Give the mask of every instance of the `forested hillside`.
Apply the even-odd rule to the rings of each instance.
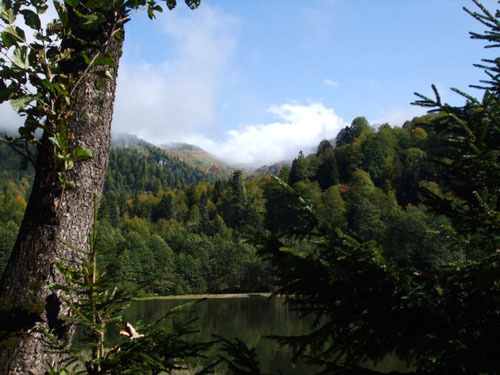
[[[196,146],[184,143],[171,143],[169,144],[163,144],[159,146],[162,150],[165,150],[168,154],[173,156],[179,160],[183,161],[201,170],[206,173],[213,174],[219,177],[223,177],[227,178],[235,168],[231,167],[221,160],[202,149]]]
[[[221,2],[200,10],[195,16],[173,15],[166,27],[151,29],[135,14],[143,10],[151,20],[164,10],[174,10],[179,1],[37,1],[1,1],[0,103],[8,104],[24,120],[15,136],[0,137],[0,372],[11,374],[107,374],[210,373],[223,364],[232,375],[264,374],[275,371],[260,366],[255,340],[213,334],[208,342],[194,342],[184,337],[195,332],[194,319],[180,310],[199,301],[174,308],[148,324],[120,315],[140,296],[185,294],[271,291],[284,297],[288,312],[297,313],[308,331],[270,334],[276,363],[282,353],[275,346],[289,347],[294,361],[302,359],[316,367],[318,374],[365,375],[384,373],[377,365],[391,357],[404,362],[407,368],[386,373],[487,375],[499,374],[500,298],[500,85],[500,10],[490,11],[478,0],[472,0],[475,10],[463,8],[484,29],[469,28],[447,2],[377,4],[369,9],[351,2],[280,6]],[[111,150],[111,122],[116,130],[138,125],[150,139],[200,139],[236,161],[241,156],[268,162],[270,156],[290,159],[289,146],[297,147],[298,156],[290,163],[278,163],[249,176],[242,171],[223,167],[197,147],[180,145],[172,154],[132,136],[121,137]],[[362,111],[371,118],[407,116],[404,92],[419,90],[430,80],[435,81],[430,95],[416,93],[414,104],[429,112],[398,127],[370,123],[353,112]],[[475,65],[487,75],[478,80],[460,65],[477,52],[455,39],[465,27],[490,50]],[[437,87],[450,85],[454,76],[459,79],[452,90],[464,100],[460,105],[446,103]],[[122,338],[115,346],[105,336],[113,324]],[[117,90],[118,66],[126,65],[122,89]],[[71,346],[77,329],[81,329],[83,347]],[[183,0],[190,10],[199,9],[203,0]],[[350,125],[333,135],[343,118],[355,118]],[[298,146],[311,151],[311,141],[319,144],[313,154],[305,155]],[[189,359],[208,358],[207,368]],[[337,31],[356,24],[339,39]],[[235,313],[229,319],[243,327]],[[124,40],[142,48],[129,49]],[[473,95],[462,89],[469,83]]]
[[[103,198],[100,209],[99,231],[103,248],[124,244],[120,251],[120,261],[109,262],[108,271],[134,283],[156,280],[147,290],[152,293],[171,294],[272,290],[273,282],[264,262],[258,257],[255,245],[247,241],[255,233],[282,233],[300,224],[301,218],[289,205],[291,192],[271,176],[262,176],[244,181],[242,172],[236,171],[229,179],[219,180],[167,155],[164,151],[144,142],[129,144],[121,142],[112,149]],[[447,219],[428,211],[419,192],[423,187],[440,195],[439,168],[427,156],[439,143],[439,138],[427,128],[433,116],[426,116],[409,121],[401,128],[383,125],[375,129],[362,117],[356,119],[338,134],[334,142],[321,141],[315,154],[304,156],[301,151],[290,167],[282,166],[278,177],[288,184],[310,204],[320,222],[333,230],[341,230],[363,241],[374,240],[382,247],[384,256],[390,261],[422,271],[432,270],[436,266],[461,257],[459,253],[450,253],[441,236],[435,235],[440,229],[451,225]],[[2,155],[1,248],[0,267],[4,267],[25,207],[32,171],[19,171],[19,157],[3,145],[0,149]],[[307,250],[308,244],[304,241],[299,247]],[[298,244],[290,240],[291,247]]]

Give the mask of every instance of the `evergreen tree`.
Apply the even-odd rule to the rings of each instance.
[[[357,117],[352,121],[351,125],[343,128],[338,134],[335,141],[336,147],[351,143],[354,139],[358,137],[362,134],[371,130],[371,128],[368,122],[365,117]]]
[[[155,222],[160,219],[164,219],[169,220],[175,216],[173,198],[171,194],[164,194],[162,197],[160,202],[156,208],[154,209],[152,218]]]
[[[498,283],[500,275],[500,214],[498,209],[500,165],[500,142],[498,137],[500,133],[500,59],[486,61],[484,65],[490,79],[485,82],[485,94],[481,102],[467,95],[464,107],[453,107],[441,103],[437,90],[435,100],[421,96],[417,103],[431,108],[439,113],[434,124],[442,133],[449,152],[438,156],[445,175],[444,187],[449,194],[445,197],[429,190],[428,201],[436,211],[446,213],[457,227],[457,232],[441,231],[440,247],[447,243],[448,250],[466,250],[468,260],[438,265],[435,270],[427,268],[429,259],[415,257],[406,265],[391,263],[384,258],[382,249],[373,241],[360,242],[340,232],[324,228],[311,218],[309,225],[293,228],[288,235],[314,238],[317,247],[312,251],[306,252],[286,247],[283,236],[269,238],[267,244],[269,252],[282,286],[279,292],[292,296],[287,302],[301,314],[313,314],[316,318],[312,333],[299,337],[280,337],[278,341],[292,346],[298,356],[302,355],[312,363],[322,366],[322,373],[349,374],[373,374],[379,371],[360,368],[360,362],[368,360],[377,361],[394,354],[407,361],[415,373],[427,375],[444,374],[497,374],[500,364],[496,342],[500,332],[499,294]],[[487,40],[495,47],[500,46],[500,12],[491,15],[477,0],[473,0],[480,9],[478,13],[468,12],[489,28],[484,34],[472,33],[472,37]],[[353,176],[354,195],[363,190],[372,196],[372,203],[381,192],[374,186],[366,172],[356,171]],[[419,215],[412,212],[401,230],[420,231]],[[438,250],[434,242],[432,252]]]
[[[217,205],[218,201],[222,195],[223,188],[222,183],[220,180],[217,180],[214,185],[213,193],[213,197],[212,199],[215,205],[216,203]]]
[[[427,106],[436,106],[441,113],[430,124],[431,128],[438,133],[441,144],[431,159],[440,166],[442,195],[438,195],[424,187],[421,191],[426,203],[437,211],[450,217],[470,260],[479,260],[494,254],[500,247],[500,230],[498,218],[494,212],[498,207],[500,196],[500,165],[498,157],[500,140],[500,122],[497,117],[500,112],[499,99],[494,92],[499,89],[495,86],[486,90],[481,102],[467,95],[467,104],[463,107],[453,107],[442,104],[436,90],[436,100],[423,97],[417,103]],[[487,40],[496,44],[500,39],[495,31]],[[483,20],[480,15],[474,14],[478,19]],[[494,79],[490,84],[494,84]]]
[[[319,166],[313,179],[319,182],[322,190],[326,190],[331,186],[336,185],[339,181],[339,175],[337,163],[334,152],[332,148],[326,148],[320,155],[321,164]]]
[[[237,169],[233,174],[228,186],[228,190],[225,197],[225,220],[229,227],[235,228],[241,226],[246,218],[247,212],[247,206],[248,202],[244,185],[242,171]]]
[[[290,167],[287,165],[283,165],[280,169],[278,176],[281,180],[285,181],[289,181]]]
[[[318,146],[317,148],[316,155],[318,156],[322,155],[325,151],[333,149],[333,147],[330,142],[331,141],[326,140],[322,140]]]
[[[298,157],[292,163],[292,164],[288,180],[288,184],[292,185],[299,181],[303,181],[308,180],[309,176],[308,166],[307,164],[307,160],[304,156],[302,151],[300,151]]]

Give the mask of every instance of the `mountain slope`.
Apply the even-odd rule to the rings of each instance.
[[[197,146],[184,143],[172,143],[168,144],[161,144],[159,147],[180,160],[201,170],[207,173],[218,175],[222,178],[229,176],[235,168],[232,167],[215,156]]]

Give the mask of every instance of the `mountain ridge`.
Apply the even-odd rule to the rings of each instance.
[[[228,175],[238,168],[234,167],[198,146],[186,143],[176,142],[165,144],[160,144],[158,147],[173,156],[207,173],[222,173],[227,172]]]

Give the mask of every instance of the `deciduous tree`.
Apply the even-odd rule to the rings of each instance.
[[[150,17],[162,9],[156,1],[137,0],[115,1],[54,1],[58,18],[44,27],[39,16],[47,10],[47,0],[19,1],[3,0],[1,5],[0,82],[0,102],[7,101],[26,119],[18,138],[10,141],[25,154],[24,162],[34,161],[36,174],[30,199],[10,261],[0,283],[1,334],[0,371],[5,374],[42,373],[47,369],[47,362],[58,362],[57,355],[46,355],[39,341],[39,326],[44,325],[50,330],[64,331],[48,323],[62,320],[47,320],[47,311],[54,310],[64,316],[68,310],[64,305],[59,306],[58,298],[48,298],[50,293],[44,286],[54,282],[64,282],[53,267],[56,258],[78,258],[77,254],[59,242],[59,238],[81,249],[88,249],[88,236],[94,220],[93,196],[101,193],[107,168],[110,145],[110,132],[117,73],[124,37],[124,25],[137,10],[146,9]],[[199,5],[200,0],[186,0],[186,4],[193,9]],[[167,0],[166,5],[170,10],[176,6],[176,0]],[[36,149],[36,158],[31,151],[25,144],[33,144]],[[72,328],[67,323],[65,330],[71,334]],[[33,33],[35,38],[26,37]]]

